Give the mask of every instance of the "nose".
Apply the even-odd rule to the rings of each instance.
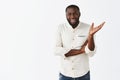
[[[74,14],[71,14],[70,18],[73,18],[71,19],[75,18],[75,15]]]

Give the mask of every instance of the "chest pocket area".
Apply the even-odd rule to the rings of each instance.
[[[87,36],[89,35],[83,34],[77,34],[79,35],[75,35],[73,45],[74,43],[74,47],[81,47],[87,39]]]

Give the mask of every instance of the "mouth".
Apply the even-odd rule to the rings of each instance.
[[[76,22],[76,19],[71,19],[71,22]]]
[[[75,24],[77,22],[76,19],[71,19],[70,22],[71,24]]]

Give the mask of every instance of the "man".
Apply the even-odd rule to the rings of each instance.
[[[105,22],[96,27],[94,27],[94,23],[93,22],[91,26],[87,24],[80,21],[79,20],[81,13],[79,7],[75,5],[69,5],[66,9],[66,17],[68,22],[60,25],[58,27],[56,45],[55,50],[55,54],[61,57],[61,68],[60,73],[59,80],[90,80],[90,76],[89,61],[89,56],[93,56],[95,53],[95,47],[94,38],[94,34],[102,28]]]

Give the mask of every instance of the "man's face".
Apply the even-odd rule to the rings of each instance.
[[[74,26],[75,25],[79,23],[80,12],[79,12],[77,8],[68,8],[66,12],[66,17],[70,25]]]

